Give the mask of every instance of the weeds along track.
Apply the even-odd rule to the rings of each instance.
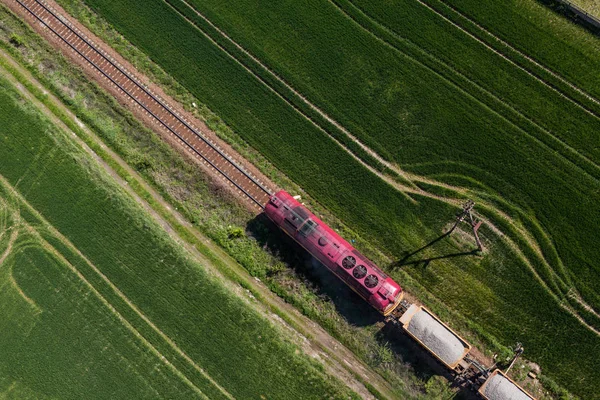
[[[178,142],[194,157],[198,159],[213,172],[224,180],[235,192],[248,199],[251,205],[257,209],[262,209],[273,191],[231,157],[215,143],[203,136],[201,132],[171,106],[148,88],[134,75],[96,45],[64,17],[42,1],[34,0],[13,0],[18,4],[44,27],[57,36],[65,49],[73,52],[91,66],[93,71],[121,93],[145,114],[158,123],[161,128]]]

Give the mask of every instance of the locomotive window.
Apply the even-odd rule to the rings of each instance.
[[[303,225],[300,229],[300,233],[304,236],[306,237],[312,233],[318,226],[315,222],[309,219]]]

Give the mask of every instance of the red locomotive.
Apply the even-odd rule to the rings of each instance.
[[[288,193],[282,190],[273,195],[265,207],[265,214],[277,225],[331,271],[341,279],[353,290],[383,315],[387,316],[400,304],[403,294],[401,287],[374,264],[296,200]]]

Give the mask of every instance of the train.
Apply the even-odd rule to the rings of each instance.
[[[346,284],[369,304],[385,317],[392,314],[401,303],[403,296],[403,289],[372,262],[317,217],[287,192],[282,190],[271,196],[264,209],[265,214],[280,228],[295,241],[299,244]]]
[[[497,369],[486,368],[469,356],[472,346],[425,307],[411,304],[404,300],[404,292],[401,286],[309,210],[288,192],[281,190],[271,195],[264,207],[264,212],[269,219],[362,298],[384,317],[398,326],[443,365],[453,373],[457,381],[465,382],[485,400],[535,400],[535,398],[521,388],[504,373]]]

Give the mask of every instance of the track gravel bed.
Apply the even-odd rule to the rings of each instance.
[[[132,105],[151,121],[158,125],[162,133],[173,139],[193,157],[201,161],[207,169],[220,178],[236,193],[247,200],[253,209],[260,211],[273,191],[269,186],[225,152],[222,147],[203,135],[201,131],[171,105],[141,82],[137,76],[97,45],[60,13],[43,1],[33,0],[14,0],[22,14],[28,14],[35,19],[41,27],[59,39],[58,43],[63,50],[89,66],[87,70],[102,82],[109,85],[113,92],[121,95],[121,100]]]

